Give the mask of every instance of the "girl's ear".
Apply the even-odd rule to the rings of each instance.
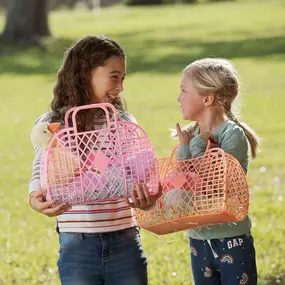
[[[205,106],[209,106],[212,105],[215,99],[215,96],[213,95],[207,95],[202,97],[204,97],[204,98],[203,102]]]

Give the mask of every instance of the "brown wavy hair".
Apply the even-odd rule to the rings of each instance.
[[[103,36],[86,36],[75,43],[66,51],[63,63],[58,72],[57,76],[57,80],[53,90],[54,96],[50,106],[51,108],[50,121],[64,123],[64,116],[68,109],[79,106],[91,104],[92,102],[91,71],[100,66],[104,66],[105,62],[112,56],[119,56],[125,58],[127,58],[121,46],[116,42]],[[77,115],[77,127],[79,131],[84,131],[93,129],[95,110],[85,110],[79,112]],[[118,96],[112,103],[118,110],[125,110],[125,102]]]

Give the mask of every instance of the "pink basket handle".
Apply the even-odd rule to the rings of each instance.
[[[118,122],[118,112],[114,106],[112,104],[108,103],[101,103],[97,104],[92,104],[76,107],[71,108],[66,112],[65,117],[65,127],[67,128],[71,127],[68,122],[69,117],[72,116],[72,121],[73,127],[77,133],[77,131],[76,116],[78,112],[82,110],[93,109],[101,109],[105,112],[106,116],[106,120],[108,128],[113,124],[113,125],[117,126]],[[108,109],[112,110],[114,114],[113,118],[110,117],[110,113]]]

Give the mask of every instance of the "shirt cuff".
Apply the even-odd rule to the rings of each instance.
[[[40,182],[41,181],[37,179],[33,181],[29,184],[29,195],[33,192],[40,189],[41,187]]]
[[[194,137],[190,142],[190,149],[192,157],[195,158],[203,155],[206,149],[206,142],[202,139],[199,137]]]
[[[184,160],[190,158],[190,154],[189,145],[182,145],[181,147],[181,144],[178,148],[177,152],[178,156],[179,161],[180,160]]]

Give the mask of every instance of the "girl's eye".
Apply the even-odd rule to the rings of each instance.
[[[118,79],[118,76],[115,75],[111,77],[114,79]]]

